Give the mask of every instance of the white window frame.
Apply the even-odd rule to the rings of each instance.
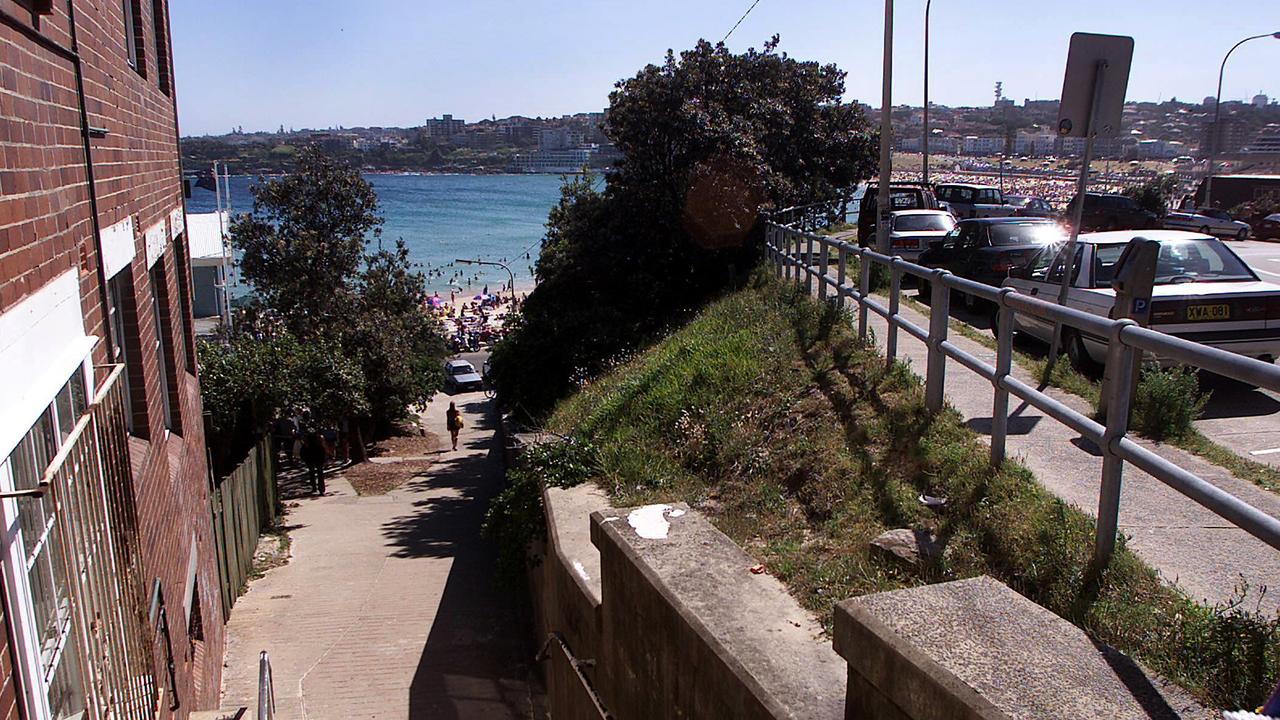
[[[53,717],[48,695],[51,681],[64,657],[67,641],[75,642],[73,620],[69,620],[59,640],[49,674],[45,674],[28,570],[27,550],[19,519],[19,502],[33,502],[29,499],[7,498],[0,502],[0,522],[4,531],[0,534],[0,556],[3,560],[3,580],[8,601],[5,608],[14,637],[12,650],[21,690],[24,717],[42,720]],[[0,462],[0,490],[11,491],[16,489],[9,459],[6,455]],[[90,399],[92,373],[88,371],[89,357],[85,359],[67,379],[79,372],[86,391],[86,404]],[[62,440],[58,430],[56,395],[49,402],[54,414],[55,436],[60,448]],[[47,542],[54,526],[50,524],[36,545]],[[79,668],[79,675],[83,677],[84,668]],[[86,697],[86,708],[90,700]]]

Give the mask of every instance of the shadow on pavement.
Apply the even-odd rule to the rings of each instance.
[[[400,491],[416,493],[415,511],[387,522],[382,531],[399,558],[452,558],[450,570],[430,632],[409,690],[409,717],[436,720],[471,718],[534,718],[534,700],[541,695],[533,679],[531,639],[522,620],[521,597],[496,587],[494,550],[482,535],[481,528],[489,501],[504,484],[501,457],[487,400],[459,405],[471,426],[460,447],[469,451],[468,455],[446,453],[432,467],[427,476],[413,480]]]

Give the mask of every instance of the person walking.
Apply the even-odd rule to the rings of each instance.
[[[303,437],[300,455],[307,469],[308,480],[316,494],[323,495],[325,491],[323,473],[328,454],[324,438],[318,431],[310,430]]]
[[[446,414],[446,425],[451,437],[452,445],[452,450],[456,451],[458,448],[458,441],[459,433],[464,425],[460,411],[456,407],[455,402],[450,402],[449,408]]]

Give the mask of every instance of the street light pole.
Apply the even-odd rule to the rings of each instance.
[[[507,271],[510,279],[509,287],[513,306],[515,302],[514,283],[514,277],[512,272],[508,266],[502,262],[465,259],[457,258],[454,262],[465,264],[486,265],[500,267]]]
[[[922,150],[923,182],[926,186],[929,181],[929,141],[930,137],[929,118],[929,20],[931,4],[931,0],[926,0],[924,27],[924,50],[923,127]]]
[[[1215,104],[1215,114],[1212,128],[1211,145],[1208,161],[1208,174],[1205,180],[1205,194],[1204,203],[1205,207],[1212,207],[1211,198],[1213,174],[1215,170],[1217,154],[1219,154],[1222,134],[1222,129],[1220,125],[1220,110],[1223,79],[1227,60],[1236,49],[1248,41],[1270,37],[1280,40],[1280,31],[1271,33],[1266,33],[1248,37],[1241,40],[1231,47],[1224,57],[1220,67]]]
[[[876,245],[877,251],[883,254],[889,254],[890,186],[892,168],[891,153],[892,56],[893,20],[893,0],[885,0],[883,63],[879,181],[877,203]]]

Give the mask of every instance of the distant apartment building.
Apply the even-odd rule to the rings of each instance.
[[[557,150],[540,150],[536,152],[516,154],[509,168],[512,172],[530,173],[576,173],[593,166],[593,156],[596,151],[593,147]]]
[[[1018,155],[1041,157],[1054,155],[1056,151],[1057,136],[1052,133],[1030,133],[1020,132],[1015,136],[1013,144],[1013,152]]]
[[[583,131],[570,127],[552,127],[548,128],[540,128],[537,134],[538,151],[557,151],[577,148],[584,143],[585,137]]]
[[[1,522],[0,720],[180,718],[218,703],[223,647],[222,606],[212,524],[201,404],[191,324],[191,292],[166,1],[0,0],[0,292],[0,517]]]
[[[1249,126],[1243,119],[1228,116],[1206,123],[1201,147],[1203,152],[1230,153],[1238,152],[1245,146],[1249,139]]]
[[[429,138],[450,138],[463,132],[466,124],[464,120],[455,118],[450,114],[444,114],[439,118],[426,120],[423,127],[423,133]]]
[[[996,136],[967,136],[963,138],[961,151],[967,155],[989,156],[1004,152],[1005,146],[1005,138]]]

